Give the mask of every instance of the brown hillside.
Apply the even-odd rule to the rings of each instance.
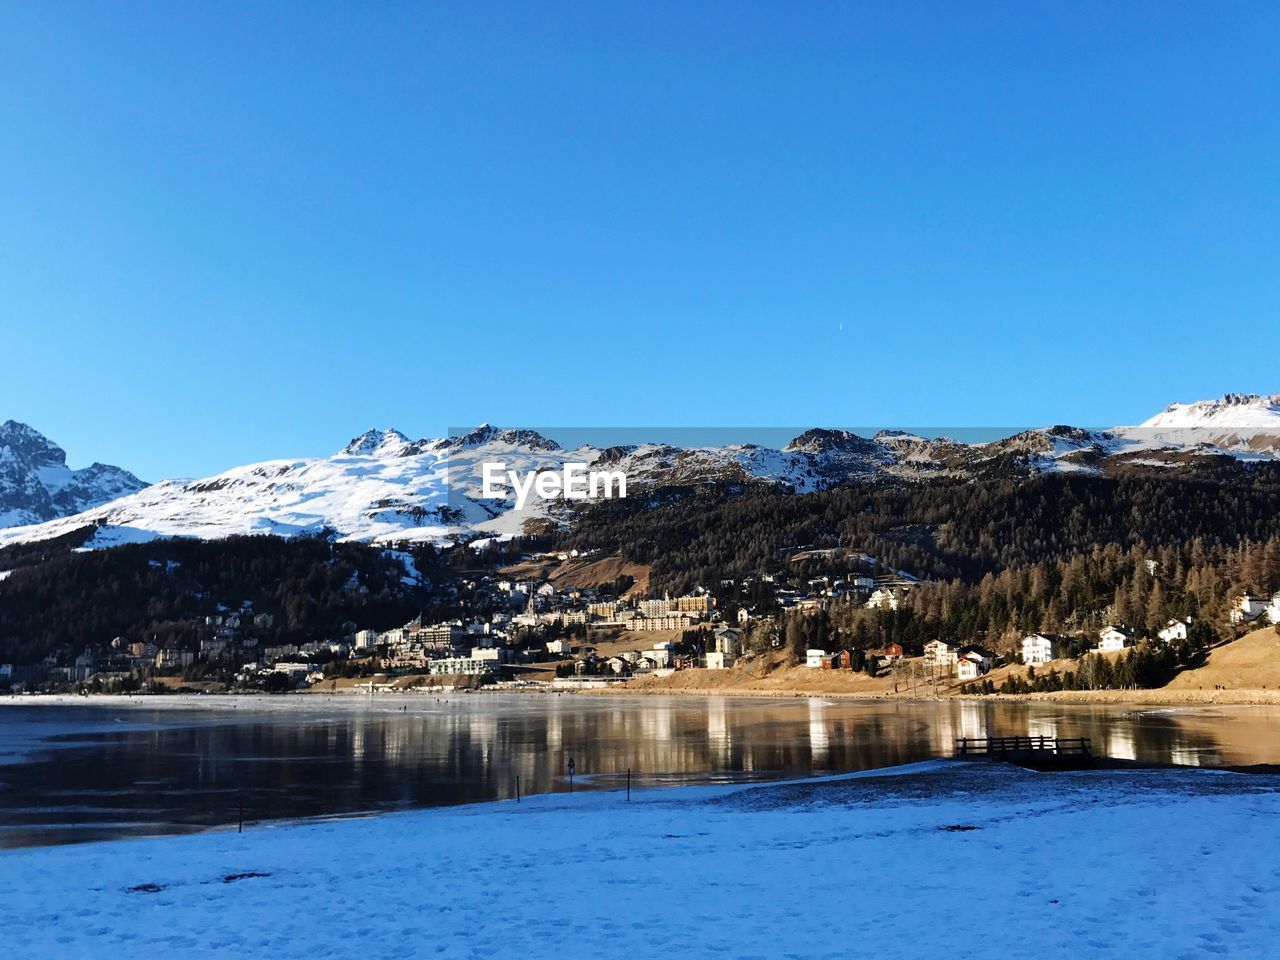
[[[648,592],[650,570],[648,566],[631,562],[618,555],[594,560],[571,559],[562,562],[554,558],[537,558],[510,565],[499,570],[500,575],[517,579],[546,579],[559,589],[588,588],[612,582],[622,575],[631,576],[636,582],[627,592],[626,596],[643,596]]]
[[[1214,689],[1221,686],[1230,689],[1280,689],[1280,636],[1273,627],[1268,626],[1245,635],[1239,639],[1213,649],[1205,665],[1196,669],[1185,671],[1173,679],[1164,689],[1177,690]]]

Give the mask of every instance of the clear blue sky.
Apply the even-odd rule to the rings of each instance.
[[[1113,424],[1138,421],[1174,400],[1280,389],[1276,360],[1280,322],[1280,6],[1270,2],[728,3],[29,3],[7,0],[0,10],[0,414],[29,422],[66,446],[75,465],[99,458],[152,478],[204,474],[260,458],[328,453],[370,425],[393,425],[417,437],[468,423],[619,425]]]

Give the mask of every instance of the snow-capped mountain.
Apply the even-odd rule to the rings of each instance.
[[[32,427],[9,419],[0,425],[0,527],[33,524],[77,513],[132,493],[145,487],[144,483],[131,473],[118,467],[97,463],[75,471],[67,466],[65,452]]]
[[[1189,429],[1263,431],[1280,432],[1280,392],[1266,396],[1253,394],[1228,394],[1221,398],[1185,404],[1175,402],[1160,413],[1143,422],[1140,427],[1146,429]]]
[[[809,454],[787,453],[749,444],[690,450],[657,443],[601,449],[582,446],[569,451],[533,431],[499,429],[485,425],[462,436],[412,441],[396,430],[369,430],[329,457],[269,461],[236,468],[206,479],[165,481],[77,515],[37,525],[0,530],[0,545],[48,539],[88,527],[98,528],[89,546],[99,547],[169,536],[190,536],[211,539],[240,534],[292,535],[332,530],[343,538],[374,541],[441,540],[459,532],[496,536],[519,535],[529,522],[555,521],[569,511],[567,503],[533,498],[517,510],[514,495],[484,497],[482,464],[499,463],[519,472],[560,470],[567,461],[624,473],[631,489],[701,482],[711,479],[785,482],[805,491],[826,484]]]
[[[1159,443],[1188,446],[1206,444],[1227,450],[1268,455],[1280,454],[1280,393],[1268,395],[1244,394],[1230,394],[1218,399],[1185,403],[1174,403],[1133,430],[1133,434]]]
[[[1202,457],[1228,455],[1243,459],[1273,458],[1280,453],[1279,397],[1230,397],[1173,407],[1139,426],[1096,430],[1059,426],[1030,430],[987,443],[964,443],[945,437],[928,438],[900,431],[881,431],[870,438],[844,430],[814,429],[801,433],[779,450],[751,443],[686,448],[660,443],[566,449],[534,431],[497,428],[486,424],[458,437],[413,440],[394,429],[373,429],[355,438],[331,456],[268,461],[239,467],[202,480],[170,480],[137,491],[135,478],[122,497],[56,520],[40,513],[14,514],[20,521],[47,521],[0,531],[0,545],[42,540],[94,527],[88,546],[98,547],[175,535],[212,539],[238,534],[296,535],[331,530],[342,538],[389,543],[408,540],[442,541],[456,535],[506,537],[523,533],[530,525],[570,523],[576,505],[563,500],[531,499],[518,509],[514,492],[485,496],[481,465],[495,462],[522,473],[560,471],[567,462],[625,474],[630,496],[657,488],[719,481],[733,484],[772,483],[801,493],[886,476],[915,480],[943,476],[966,478],[1060,472],[1100,474],[1119,469],[1176,468]],[[8,450],[28,449],[23,462],[66,466],[60,449],[10,443]],[[79,473],[109,479],[111,468],[95,466]],[[69,480],[56,488],[60,492],[74,489]]]

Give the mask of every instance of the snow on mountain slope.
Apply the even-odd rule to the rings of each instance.
[[[118,467],[97,463],[77,471],[67,467],[65,452],[32,427],[9,419],[0,425],[0,528],[24,524],[33,524],[76,513],[142,489],[146,485],[132,474]]]
[[[1175,403],[1136,427],[1117,428],[1115,432],[1129,441],[1151,448],[1188,447],[1211,447],[1237,455],[1258,455],[1270,457],[1280,454],[1280,395],[1228,394],[1220,398],[1189,403]]]
[[[1189,404],[1173,403],[1159,414],[1143,422],[1139,427],[1145,429],[1191,429],[1269,431],[1280,433],[1280,392],[1269,396],[1230,394],[1215,400],[1199,401]]]
[[[243,466],[200,481],[169,480],[60,519],[0,531],[0,545],[49,539],[91,526],[98,528],[88,546],[99,547],[169,536],[216,538],[239,534],[297,535],[331,530],[344,539],[389,542],[408,540],[442,541],[460,533],[494,537],[520,535],[529,523],[568,523],[574,505],[532,497],[518,510],[513,496],[484,497],[481,464],[496,461],[520,472],[558,470],[568,461],[626,474],[629,494],[653,487],[717,482],[769,482],[800,492],[887,475],[916,479],[938,476],[971,477],[1048,472],[1104,473],[1112,463],[1157,467],[1185,465],[1189,457],[1227,453],[1247,459],[1280,456],[1280,395],[1271,397],[1236,397],[1172,407],[1140,426],[1094,432],[1064,425],[1025,431],[998,441],[968,444],[944,437],[931,438],[887,430],[868,438],[844,430],[806,430],[780,450],[753,444],[687,448],[658,443],[566,450],[536,432],[483,426],[461,436],[413,441],[396,430],[369,430],[329,457],[277,460]],[[26,471],[21,478],[29,486],[43,476],[40,489],[51,498],[106,471],[93,486],[99,494],[110,487],[112,467],[67,472],[61,451],[39,453],[40,444],[24,441]],[[19,519],[44,519],[38,514],[22,514]]]
[[[893,456],[868,441],[837,450],[773,449],[752,444],[691,448],[654,444],[599,449],[586,446],[567,451],[531,430],[503,430],[485,425],[460,437],[412,441],[396,430],[368,430],[331,457],[268,461],[236,468],[205,480],[169,480],[76,515],[36,525],[0,530],[0,545],[48,539],[90,526],[99,528],[88,546],[103,547],[160,537],[187,536],[211,539],[240,534],[300,535],[332,529],[342,538],[367,541],[442,540],[461,531],[504,538],[522,533],[528,521],[561,521],[571,509],[568,503],[531,498],[517,510],[514,495],[496,498],[483,496],[482,463],[493,462],[521,472],[560,470],[566,462],[584,463],[595,469],[623,472],[631,491],[657,485],[697,484],[711,481],[780,483],[804,492],[891,465]]]

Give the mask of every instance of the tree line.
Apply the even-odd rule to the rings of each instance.
[[[202,622],[206,617],[240,611],[246,600],[253,614],[270,614],[272,623],[252,629],[263,645],[339,638],[355,626],[385,629],[442,606],[441,586],[449,576],[436,552],[428,547],[414,547],[413,565],[431,584],[407,584],[405,566],[395,553],[365,544],[334,542],[331,537],[238,536],[216,541],[177,539],[78,553],[47,551],[0,581],[0,662],[31,663],[58,649],[105,643],[116,637],[191,647],[211,632]]]

